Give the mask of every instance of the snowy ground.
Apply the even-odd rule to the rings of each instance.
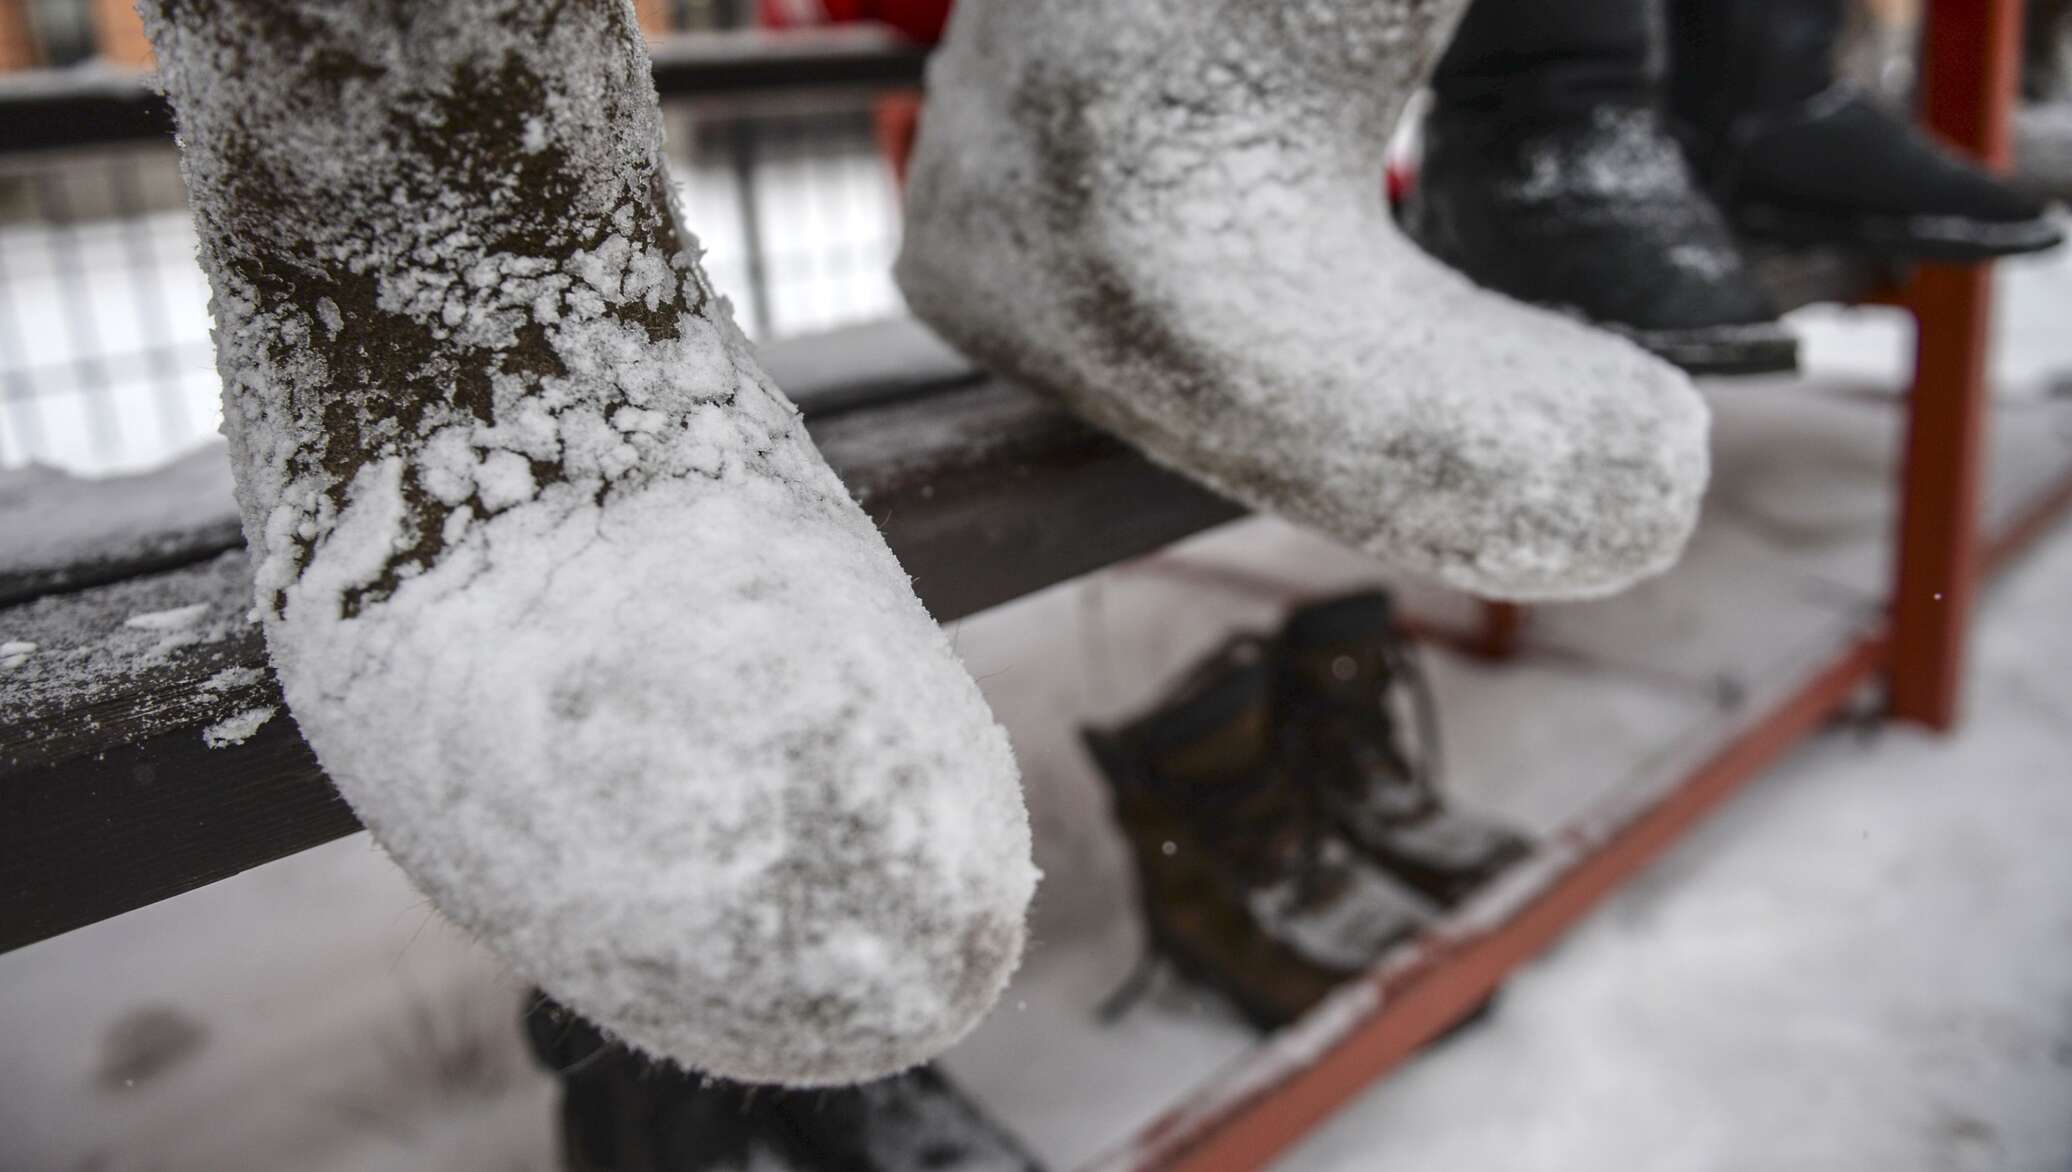
[[[2061,616],[2072,581],[2072,527],[2065,528],[1987,602],[1965,732],[1953,740],[1832,732],[1797,754],[1511,982],[1497,1016],[1383,1083],[1286,1161],[1305,1172],[1423,1169],[2066,1169],[2072,1160],[2072,802],[2072,629]],[[551,1085],[527,1067],[513,1023],[520,991],[439,921],[360,837],[0,958],[0,1170],[480,1169],[489,1172],[551,1167]],[[1889,313],[1809,313],[1814,378],[1717,387],[1721,483],[1687,567],[1623,600],[1543,612],[1524,663],[1498,668],[1432,657],[1461,800],[1542,830],[1599,798],[1674,728],[1704,718],[1717,677],[1756,680],[1866,607],[1884,562],[1882,509],[1904,337]],[[1362,562],[1271,525],[1252,524],[962,625],[958,642],[1017,741],[1047,873],[1029,964],[1000,1010],[948,1063],[952,1073],[1062,1172],[1096,1156],[1250,1044],[1225,1016],[1176,987],[1111,1031],[1093,1026],[1089,1010],[1129,966],[1135,946],[1122,860],[1071,726],[1129,709],[1231,625],[1268,623],[1289,597],[1371,579]],[[2010,267],[2003,327],[2001,440],[2024,460],[2072,460],[2071,338],[2072,258]]]
[[[1353,1172],[1371,1168],[1704,1170],[2063,1169],[2072,1166],[2072,938],[2072,772],[2072,627],[2062,620],[2072,581],[2072,535],[2062,535],[1991,603],[1982,630],[1967,729],[1954,741],[1894,730],[1867,744],[1847,734],[1829,734],[1761,782],[1583,925],[1548,959],[1513,978],[1496,1017],[1381,1084],[1285,1162],[1289,1172]]]

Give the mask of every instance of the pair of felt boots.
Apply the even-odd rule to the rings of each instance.
[[[1505,828],[1447,808],[1437,783],[1439,748],[1431,695],[1413,654],[1400,636],[1386,595],[1364,594],[1309,605],[1293,614],[1275,637],[1239,636],[1202,661],[1157,708],[1115,729],[1085,731],[1084,741],[1110,784],[1118,822],[1134,856],[1148,958],[1110,1007],[1120,1010],[1162,963],[1221,994],[1254,1026],[1269,1029],[1290,1023],[1339,986],[1370,971],[1389,948],[1418,932],[1436,911],[1459,905],[1528,853],[1526,840]]]
[[[1419,179],[1402,212],[1408,230],[1426,249],[1489,288],[1576,313],[1697,374],[1759,373],[1795,367],[1798,345],[1749,266],[1752,248],[1837,248],[1895,266],[1918,261],[1971,262],[2053,247],[2063,236],[2041,202],[1937,144],[1907,120],[1836,76],[1848,0],[1666,0],[1659,22],[1636,0],[1476,0],[1437,72]]]
[[[213,306],[224,417],[268,647],[293,717],[339,791],[434,904],[558,999],[641,1052],[739,1081],[826,1086],[884,1077],[941,1054],[990,1010],[1020,958],[1037,873],[1010,743],[875,527],[822,457],[705,276],[669,193],[650,60],[624,0],[146,0],[140,5],[175,112]],[[1404,241],[1380,200],[1382,148],[1463,0],[968,0],[936,59],[898,276],[915,311],[973,357],[1236,500],[1314,527],[1402,569],[1488,595],[1521,599],[1604,594],[1672,564],[1693,526],[1708,467],[1706,407],[1682,375],[1620,339],[1475,288]]]

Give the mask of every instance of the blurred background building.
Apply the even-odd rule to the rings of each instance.
[[[35,462],[91,474],[149,467],[213,434],[219,419],[204,279],[194,260],[195,240],[169,139],[26,151],[0,137],[0,469]],[[769,339],[885,315],[899,306],[888,272],[899,238],[894,182],[875,145],[869,90],[804,87],[779,95],[709,101],[684,95],[664,95],[668,157],[691,224],[707,250],[706,267],[750,335]],[[130,0],[0,0],[0,103],[49,78],[107,77],[130,85],[150,64],[150,48]],[[748,0],[640,0],[636,7],[651,36],[668,37],[748,27],[755,15]]]

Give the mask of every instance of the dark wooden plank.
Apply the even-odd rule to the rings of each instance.
[[[200,565],[0,610],[0,640],[38,643],[23,666],[0,676],[0,950],[13,948],[170,896],[351,832],[356,825],[281,711],[240,744],[208,749],[203,732],[240,713],[280,704],[255,627],[246,621],[248,566],[241,550]],[[1146,552],[1238,515],[1238,508],[1172,475],[1024,392],[988,382],[838,413],[810,426],[832,464],[881,524],[933,612],[946,621]],[[169,631],[131,627],[128,619],[199,605],[207,609],[191,626]]]
[[[1242,509],[1170,472],[1154,467],[1126,446],[1008,384],[989,382],[971,389],[840,416],[813,427],[822,451],[880,525],[934,615],[947,622],[1146,552],[1242,515]]]
[[[0,570],[0,606],[14,605],[50,594],[75,591],[187,566],[242,545],[243,537],[238,519],[232,516],[189,528],[170,529],[136,545],[59,565],[28,566],[15,570]]]

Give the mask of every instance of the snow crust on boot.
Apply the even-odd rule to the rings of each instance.
[[[1603,595],[1672,564],[1691,530],[1708,471],[1707,411],[1685,377],[1627,342],[1485,292],[1428,258],[1398,233],[1381,198],[1384,148],[1405,101],[1422,82],[1462,6],[1457,0],[1044,0],[964,0],[935,63],[908,199],[908,230],[897,276],[915,312],[985,366],[1045,392],[1164,463],[1241,501],[1314,527],[1407,570],[1488,596],[1527,599]]]
[[[559,999],[642,1051],[736,1080],[814,1085],[858,1081],[910,1067],[953,1043],[991,1004],[1017,962],[1036,872],[1008,741],[872,524],[814,450],[793,407],[764,375],[673,220],[647,59],[624,0],[148,0],[143,6],[185,144],[184,166],[212,285],[226,422],[269,646],[292,712],[325,769],[383,845],[442,909]]]

